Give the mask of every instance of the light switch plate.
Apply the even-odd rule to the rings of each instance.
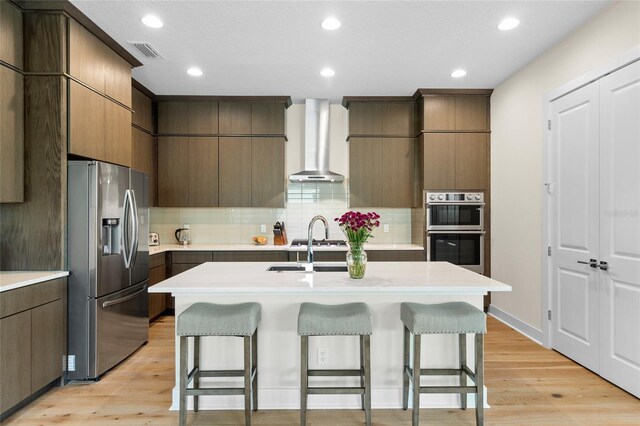
[[[384,233],[388,233],[389,231],[389,225],[387,224],[383,224],[383,231]]]
[[[260,232],[262,233],[266,233],[266,224],[261,224],[260,227]]]
[[[328,365],[329,363],[329,349],[327,348],[318,348],[318,365]]]

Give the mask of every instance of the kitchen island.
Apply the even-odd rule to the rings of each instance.
[[[261,262],[208,262],[168,279],[150,288],[152,293],[171,293],[175,298],[175,317],[195,302],[228,303],[257,302],[262,305],[262,318],[259,328],[259,405],[261,409],[297,409],[299,405],[300,338],[297,334],[297,317],[300,304],[306,302],[333,304],[356,302],[367,302],[373,315],[373,334],[371,338],[372,388],[372,408],[400,408],[402,400],[402,369],[403,327],[400,318],[400,303],[407,301],[422,303],[439,303],[451,301],[465,301],[481,309],[486,292],[511,291],[510,286],[445,262],[369,262],[364,279],[351,280],[346,272],[278,272],[266,271],[273,264]],[[310,339],[310,352],[309,368],[356,368],[359,361],[357,337],[318,337]],[[241,338],[208,337],[201,341],[201,365],[202,369],[241,368],[242,358]],[[456,335],[439,335],[423,337],[423,365],[435,367],[455,366],[457,362]],[[309,398],[309,408],[359,408],[359,395],[317,395]],[[244,405],[240,396],[200,397],[200,409],[240,409]],[[455,395],[422,395],[424,406],[459,407],[459,397]],[[426,379],[434,383],[453,384],[454,377],[433,377]],[[327,363],[319,365],[317,354],[320,347],[329,353]],[[356,378],[314,378],[314,383],[339,380],[348,383]],[[228,382],[216,382],[223,386],[239,386],[240,380],[228,378]],[[473,366],[472,344],[469,339],[467,357]],[[173,391],[172,409],[177,409],[177,385]],[[179,342],[176,338],[176,367],[178,364]]]

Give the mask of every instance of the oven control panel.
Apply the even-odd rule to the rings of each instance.
[[[425,200],[427,204],[440,203],[484,203],[484,193],[480,192],[467,193],[465,192],[426,192]]]

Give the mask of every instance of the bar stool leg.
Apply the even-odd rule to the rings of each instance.
[[[193,378],[194,382],[194,389],[198,389],[200,382],[200,367],[199,363],[200,347],[200,336],[194,336],[194,368],[197,368],[197,372]],[[193,396],[194,406],[194,412],[198,412],[199,404],[199,398],[198,394]]]
[[[187,373],[188,342],[186,336],[180,336],[180,364],[179,379],[180,383],[179,394],[179,425],[184,426],[186,423],[186,401]]]
[[[407,411],[408,405],[408,401],[410,381],[407,371],[410,366],[410,333],[407,327],[405,325],[404,329],[404,333],[403,366],[402,374],[403,378],[403,409]]]
[[[252,368],[255,372],[255,374],[252,387],[253,391],[253,410],[256,411],[258,410],[258,345],[257,340],[258,332],[257,327],[252,337]]]
[[[308,387],[308,336],[301,336],[301,384],[300,391],[301,389],[300,402],[300,426],[306,426],[307,395]]]
[[[364,368],[365,364],[364,341],[365,335],[359,336],[360,350],[360,386],[365,389],[365,372]],[[365,410],[365,396],[364,392],[361,396],[361,407],[364,412]]]
[[[477,388],[476,391],[476,422],[477,426],[484,426],[484,368],[483,370],[484,362],[484,334],[479,333],[475,335],[475,373],[476,377],[475,384]]]
[[[251,417],[252,413],[251,408],[251,394],[252,396],[251,381],[251,336],[246,336],[243,338],[244,342],[244,383],[245,423],[247,426],[251,425]]]
[[[413,336],[414,340],[414,349],[413,372],[413,400],[412,423],[413,426],[418,426],[419,424],[420,391],[420,367],[421,345],[421,336],[417,334]]]
[[[466,374],[463,369],[466,364],[466,334],[461,333],[459,336],[459,350],[460,372],[460,386],[466,386],[467,383]],[[461,403],[461,409],[466,411],[467,405],[467,393],[460,393]]]
[[[370,371],[371,373],[370,352],[370,335],[360,336],[364,341],[363,345],[364,347],[364,385],[365,391],[364,398],[365,420],[367,426],[371,426],[371,378]]]

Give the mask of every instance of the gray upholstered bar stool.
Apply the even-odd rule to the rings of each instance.
[[[483,404],[484,399],[483,384],[484,380],[483,363],[484,354],[483,349],[484,335],[486,331],[486,316],[482,311],[465,302],[450,302],[439,304],[433,304],[401,303],[401,319],[404,324],[403,408],[407,410],[408,404],[409,387],[412,383],[413,395],[413,402],[412,425],[417,426],[419,422],[420,393],[459,393],[461,397],[461,408],[466,410],[467,400],[466,393],[476,393],[476,425],[484,425]],[[450,369],[442,368],[420,369],[421,339],[421,334],[458,334],[459,350],[459,368]],[[457,386],[420,386],[420,378],[424,375],[432,376],[443,375],[458,375],[461,383]],[[471,371],[467,365],[466,358],[466,334],[475,334],[475,372]],[[413,367],[410,366],[410,341],[412,335],[414,340]],[[474,382],[473,386],[467,386],[467,377]]]
[[[261,306],[257,303],[227,304],[195,303],[180,314],[177,320],[177,334],[180,338],[180,354],[179,425],[186,425],[186,408],[187,396],[194,396],[194,411],[198,411],[198,395],[245,395],[245,425],[251,425],[251,408],[256,411],[258,407],[257,389],[258,383],[257,356],[257,327],[261,317]],[[244,341],[244,370],[200,370],[199,362],[200,340],[204,336],[229,336],[242,337]],[[244,377],[244,386],[237,388],[200,388],[200,377]],[[193,369],[188,372],[188,337],[194,337]],[[192,380],[193,388],[187,388]]]
[[[371,314],[367,305],[363,303],[353,303],[337,305],[327,305],[312,303],[303,303],[300,307],[298,319],[298,333],[301,337],[301,403],[300,422],[301,426],[305,426],[308,394],[361,394],[362,408],[365,412],[365,421],[367,426],[371,426],[371,389],[370,366],[370,336],[372,332],[372,321]],[[336,369],[308,370],[309,336],[335,336],[337,335],[351,335],[360,337],[360,369]],[[310,387],[308,382],[309,376],[360,376],[360,387]]]

